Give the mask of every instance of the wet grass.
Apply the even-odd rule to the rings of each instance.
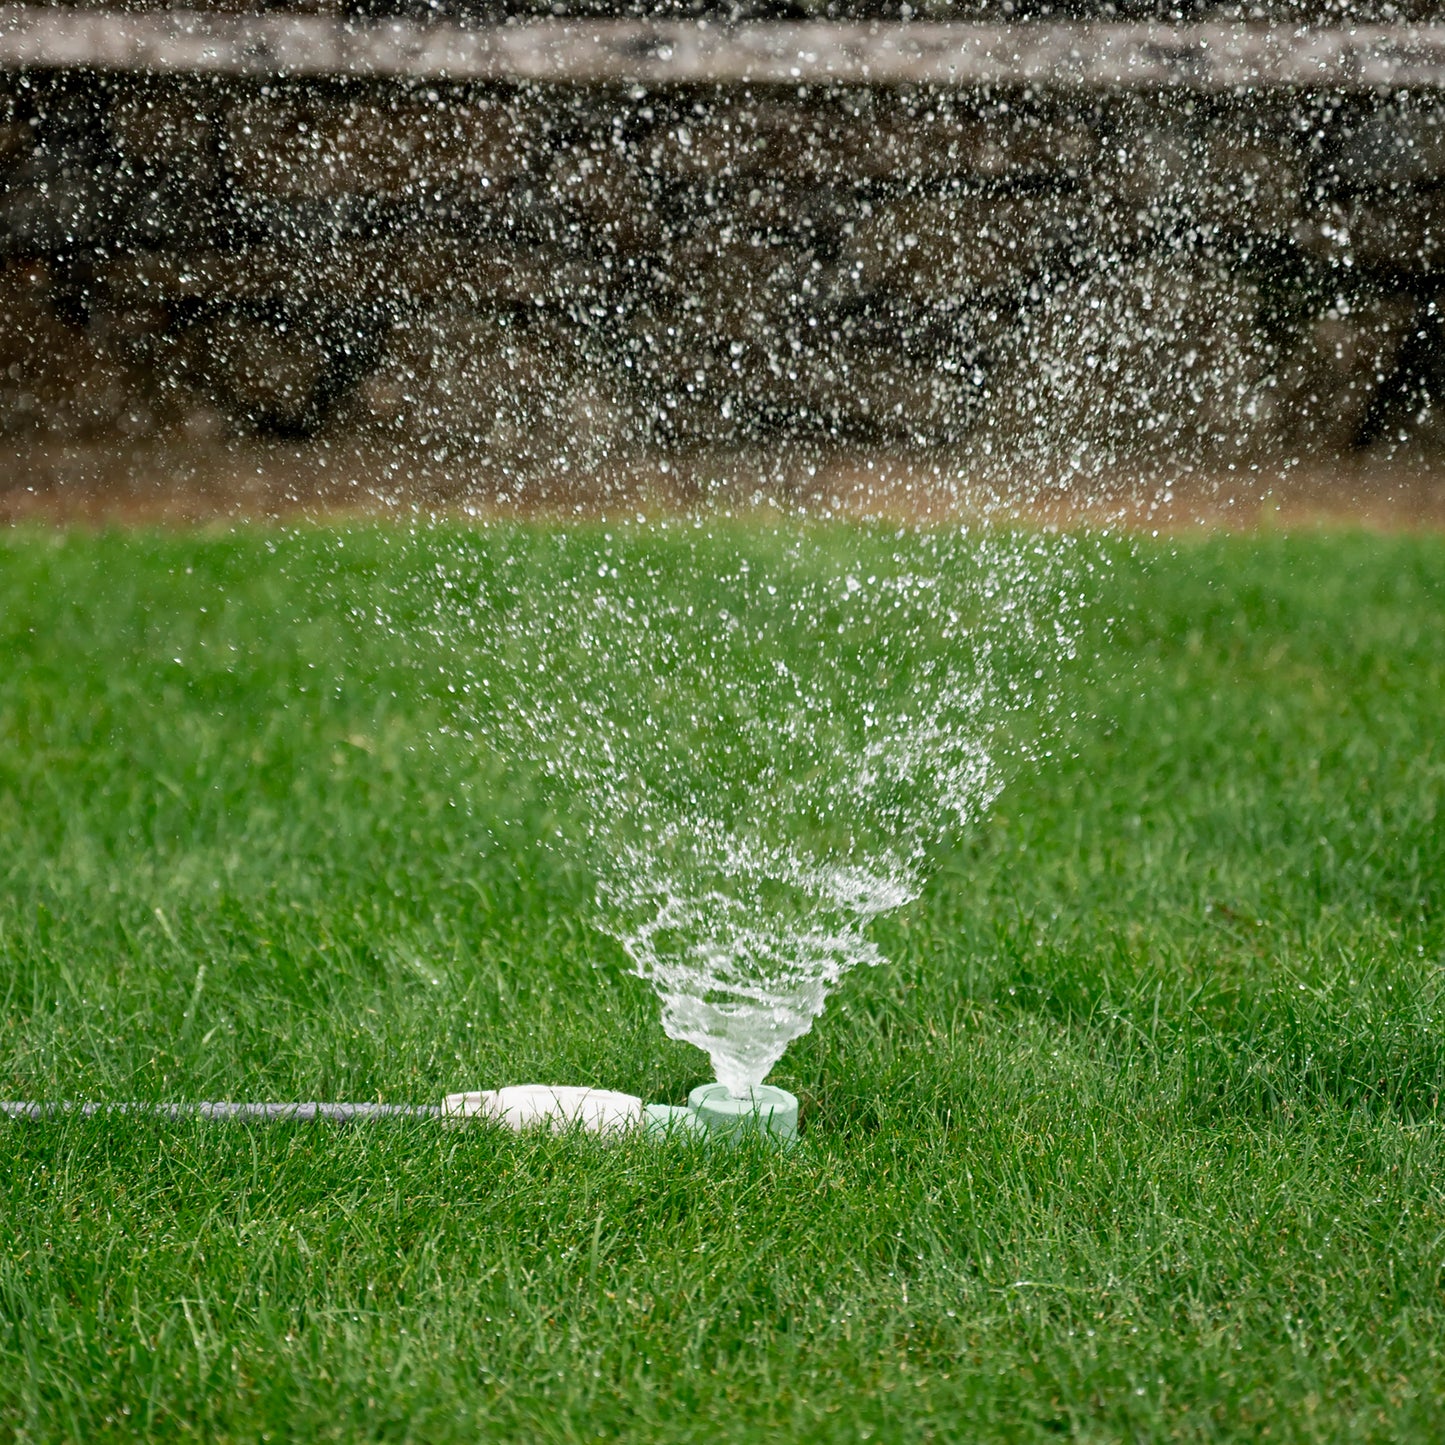
[[[74,1118],[0,1128],[0,1433],[21,1439],[807,1440],[1428,1439],[1445,1425],[1445,1144],[1441,1131],[1445,745],[1445,542],[1299,535],[1118,551],[1072,691],[1067,754],[1015,780],[986,824],[943,859],[923,899],[874,928],[893,965],[853,977],[773,1076],[804,1099],[806,1140],[793,1154],[447,1130],[428,1124],[261,1127]],[[596,1082],[675,1102],[702,1074],[700,1056],[661,1037],[652,999],[585,919],[588,878],[562,853],[535,845],[553,821],[525,776],[481,765],[435,731],[444,708],[435,683],[347,619],[390,556],[383,534],[257,534],[10,536],[0,553],[0,1096],[59,1098],[437,1098],[447,1090],[534,1079]]]

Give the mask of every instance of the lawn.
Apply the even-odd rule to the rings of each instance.
[[[1261,536],[1102,545],[1077,660],[1061,671],[1058,746],[1016,773],[985,819],[938,851],[922,898],[869,927],[890,963],[853,973],[771,1077],[802,1098],[804,1141],[790,1153],[672,1141],[523,1136],[417,1120],[347,1127],[75,1117],[0,1126],[0,1434],[18,1439],[809,1440],[1427,1439],[1445,1434],[1445,1045],[1439,1021],[1445,965],[1445,539],[1351,535]],[[522,528],[408,538],[361,526],[343,532],[11,533],[0,548],[0,1098],[438,1100],[446,1091],[531,1081],[595,1083],[679,1103],[707,1062],[660,1032],[655,998],[592,920],[593,881],[585,855],[549,843],[564,820],[538,776],[466,740],[422,624],[393,606],[430,546],[493,563],[526,554],[535,586],[550,587],[544,532]],[[734,528],[711,543],[732,555],[775,542]],[[624,543],[637,558],[675,543],[634,528]],[[879,537],[837,529],[839,563]],[[365,620],[388,594],[393,631]]]

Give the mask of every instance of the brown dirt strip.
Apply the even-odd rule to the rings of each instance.
[[[669,461],[635,458],[571,475],[523,470],[439,447],[379,445],[345,439],[296,444],[206,439],[125,444],[73,443],[0,449],[0,526],[195,526],[371,517],[405,520],[436,513],[473,518],[600,518],[713,510],[941,523],[984,516],[1061,526],[1090,525],[1166,533],[1224,529],[1351,527],[1388,531],[1445,529],[1445,469],[1362,457],[1321,464],[1209,472],[1153,464],[1084,479],[1049,477],[1038,470],[954,457],[822,452],[796,443],[777,452],[694,454]]]

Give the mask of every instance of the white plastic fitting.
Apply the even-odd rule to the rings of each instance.
[[[557,1133],[574,1126],[599,1135],[620,1132],[639,1126],[643,1120],[643,1100],[622,1092],[574,1086],[553,1086],[532,1084],[448,1095],[443,1102],[443,1118],[457,1122],[477,1116],[490,1118],[516,1131],[545,1126]]]

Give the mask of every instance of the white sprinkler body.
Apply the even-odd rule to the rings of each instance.
[[[443,1117],[458,1121],[482,1115],[517,1131],[544,1126],[556,1133],[575,1126],[596,1134],[618,1133],[641,1125],[644,1105],[639,1097],[616,1091],[583,1087],[532,1084],[448,1095],[443,1102]]]

